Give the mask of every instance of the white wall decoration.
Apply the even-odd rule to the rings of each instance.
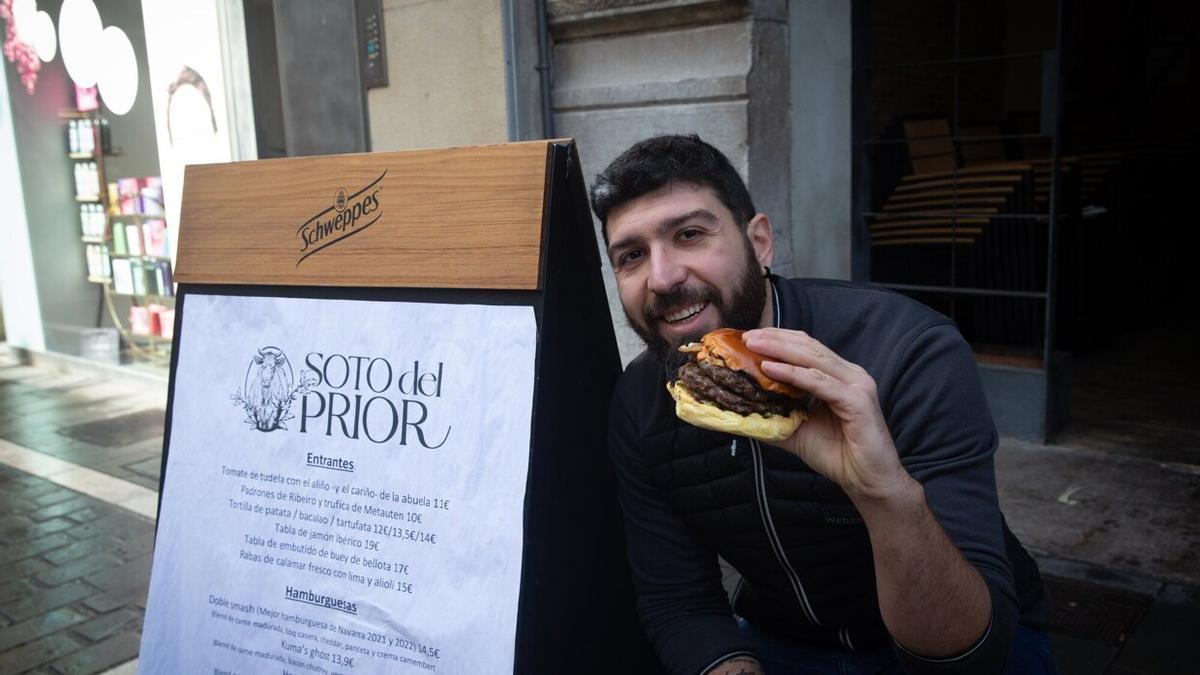
[[[109,110],[116,115],[127,114],[132,107],[138,90],[138,69],[133,46],[124,31],[114,25],[103,29],[101,40],[101,58],[103,65],[99,73],[97,84],[101,98]]]

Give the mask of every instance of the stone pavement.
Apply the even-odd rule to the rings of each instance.
[[[162,427],[124,425],[126,431],[107,439],[87,423],[121,417],[140,410],[163,410],[166,380],[114,377],[110,371],[23,365],[0,344],[0,673],[133,673],[136,666],[152,553]]]
[[[1001,506],[1013,531],[1038,560],[1056,609],[1051,635],[1062,674],[1109,673],[1114,675],[1199,672],[1200,652],[1194,641],[1200,633],[1200,448],[1169,448],[1171,461],[1155,458],[1155,453],[1134,456],[1066,445],[1042,446],[1004,438],[995,459]]]
[[[137,657],[153,541],[154,521],[127,510],[5,466],[0,466],[0,607],[0,672],[95,673]]]
[[[135,672],[151,558],[162,429],[153,423],[165,405],[165,379],[115,377],[112,370],[23,365],[0,343],[0,673],[99,673],[129,675]],[[1038,559],[1055,606],[1051,634],[1061,675],[1123,675],[1196,672],[1200,662],[1194,642],[1200,622],[1200,466],[1066,446],[1041,446],[1005,439],[997,456],[997,476],[1002,505],[1012,528]]]

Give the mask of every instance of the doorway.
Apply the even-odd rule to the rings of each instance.
[[[1200,417],[1192,408],[1200,396],[1196,347],[1200,340],[1189,260],[1198,238],[1190,202],[1197,186],[1200,139],[1199,49],[1190,9],[1181,3],[1110,0],[1089,3],[1016,0],[994,3],[935,0],[898,4],[866,0],[856,4],[855,30],[865,34],[856,53],[856,150],[855,217],[857,256],[868,261],[870,282],[911,295],[954,319],[986,370],[1029,373],[1046,393],[1044,439],[1172,461],[1200,461]]]

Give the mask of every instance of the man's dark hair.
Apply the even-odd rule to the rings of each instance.
[[[638,142],[613,160],[594,180],[590,193],[592,207],[601,224],[602,232],[607,245],[607,216],[611,209],[674,182],[684,182],[712,189],[724,206],[729,209],[738,222],[745,226],[754,216],[756,211],[744,182],[724,154],[692,133],[692,135],[666,135],[654,137]]]

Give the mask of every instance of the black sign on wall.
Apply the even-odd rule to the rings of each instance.
[[[360,28],[360,42],[363,83],[366,89],[388,86],[387,63],[383,21],[382,0],[358,0],[358,17]]]

